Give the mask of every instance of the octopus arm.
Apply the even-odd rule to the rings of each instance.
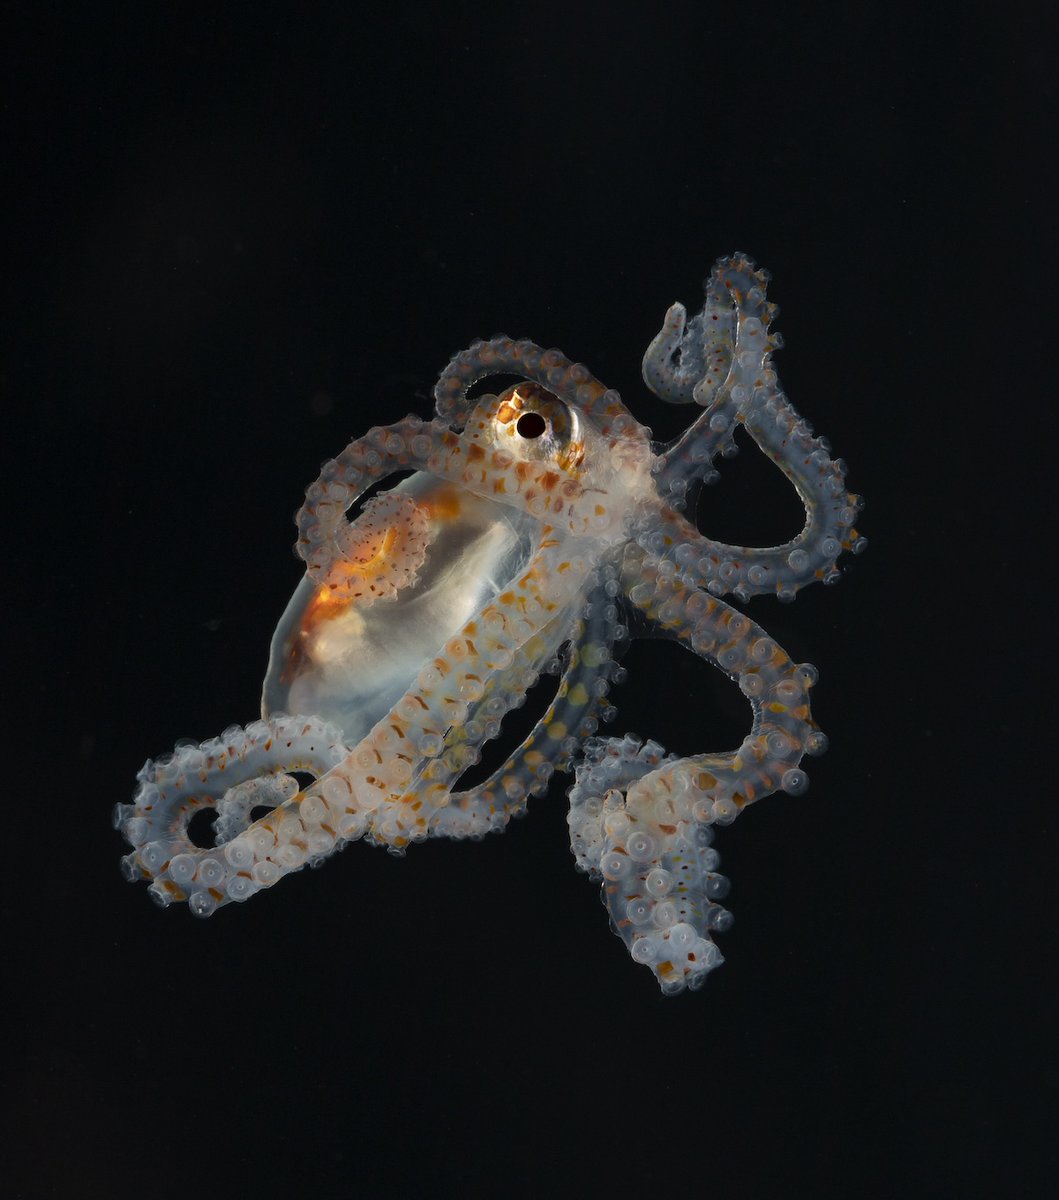
[[[197,915],[206,916],[233,899],[243,900],[361,836],[398,852],[431,834],[438,813],[448,807],[452,781],[470,765],[487,731],[483,724],[473,734],[465,728],[474,684],[498,679],[493,691],[505,713],[529,685],[526,668],[545,645],[552,655],[574,620],[585,584],[584,565],[555,578],[557,550],[539,552],[517,581],[446,643],[407,693],[355,748],[344,744],[338,730],[314,718],[276,716],[241,729],[233,726],[219,738],[144,765],[133,804],[117,806],[115,822],[134,849],[122,862],[128,878],[151,880],[151,895],[162,904],[186,900]],[[219,810],[222,843],[207,849],[194,844],[187,833],[190,820],[197,810]],[[309,773],[316,781],[303,790],[294,786],[293,771]],[[250,809],[257,804],[274,805],[272,812],[250,823]],[[477,639],[479,653],[471,656],[467,647]]]
[[[289,772],[298,771],[320,779],[349,753],[337,730],[314,718],[278,716],[242,728],[234,727],[200,745],[179,746],[172,755],[148,761],[140,771],[133,805],[116,805],[115,824],[134,848],[121,861],[126,878],[151,880],[150,894],[162,906],[186,900],[194,914],[205,917],[231,900],[243,901],[329,848],[301,841],[283,831],[285,813],[296,810],[302,794]],[[214,808],[222,813],[217,839],[227,843],[207,850],[192,843],[187,826],[196,812]],[[258,822],[247,824],[251,806],[274,806],[274,811]],[[254,853],[266,844],[272,853],[269,859]]]
[[[719,860],[712,846],[712,825],[730,823],[748,804],[779,790],[800,795],[809,783],[798,765],[804,753],[821,753],[827,742],[812,720],[807,692],[817,678],[814,667],[796,664],[757,624],[704,590],[686,586],[663,572],[642,551],[628,550],[623,567],[629,601],[657,631],[680,642],[737,681],[753,712],[752,728],[738,750],[679,758],[665,756],[660,746],[633,738],[592,743],[571,790],[570,829],[578,867],[603,880],[603,896],[614,926],[635,960],[651,967],[665,992],[699,986],[721,957],[713,941],[713,932],[726,928],[731,918],[717,903],[728,884],[715,870]]]
[[[488,341],[475,341],[466,349],[456,354],[440,375],[434,390],[437,411],[440,419],[462,425],[475,401],[468,398],[469,389],[482,379],[499,374],[517,374],[546,388],[565,403],[577,409],[593,420],[604,435],[633,436],[645,432],[626,407],[617,391],[607,388],[582,364],[572,362],[557,349],[546,350],[526,339],[515,340],[505,335],[498,335]]]
[[[572,626],[558,626],[559,636],[552,632],[551,642],[526,647],[511,669],[514,677],[521,675],[524,683],[536,682],[537,670],[551,658],[561,641],[569,639],[565,663],[553,702],[521,744],[487,780],[467,790],[452,793],[449,806],[438,813],[432,833],[445,837],[478,837],[487,831],[502,831],[512,816],[524,814],[528,797],[542,793],[553,773],[567,770],[585,738],[592,736],[598,727],[597,712],[612,713],[606,699],[611,681],[616,681],[620,671],[613,657],[613,643],[621,631],[617,624],[617,608],[604,583],[590,591],[585,609]],[[484,721],[493,724],[496,731],[505,685],[504,680],[471,711],[468,726]]]
[[[705,411],[662,457],[654,477],[660,493],[673,505],[667,516],[669,543],[678,548],[688,577],[718,595],[732,593],[742,600],[768,592],[792,600],[799,588],[818,579],[831,583],[840,576],[835,562],[843,550],[861,551],[867,544],[853,526],[863,501],[845,488],[845,463],[832,458],[827,440],[817,437],[780,390],[770,354],[782,343],[768,328],[778,309],[764,298],[769,276],[743,255],[718,261],[706,283],[706,301],[702,312],[687,323],[683,307],[675,304],[644,358],[643,375],[652,390],[671,402],[698,402]],[[713,482],[718,476],[712,464],[717,455],[734,453],[733,430],[739,424],[793,484],[805,508],[805,522],[799,534],[781,545],[770,547],[737,546],[704,537],[677,515],[700,482]]]
[[[767,305],[764,297],[769,276],[743,255],[718,260],[704,284],[705,298],[703,309],[689,320],[683,304],[675,303],[667,311],[662,328],[649,345],[642,362],[642,376],[649,389],[661,399],[672,404],[698,403],[707,406],[726,381],[734,359],[738,316],[743,312],[767,323],[777,310],[775,305]],[[684,436],[689,450],[695,439]]]
[[[351,442],[338,457],[323,464],[319,478],[307,489],[305,502],[295,518],[299,531],[295,551],[305,562],[308,576],[316,583],[335,587],[341,595],[352,586],[344,570],[350,550],[358,550],[356,527],[345,520],[345,514],[368,487],[395,472],[403,470],[423,470],[434,449],[437,432],[433,425],[414,416],[409,416],[394,425],[373,429],[364,437]],[[405,514],[406,536],[413,534]]]

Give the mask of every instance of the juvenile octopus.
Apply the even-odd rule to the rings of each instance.
[[[545,793],[554,772],[574,770],[568,821],[576,866],[601,884],[613,926],[636,961],[650,967],[666,993],[696,988],[722,959],[713,935],[730,924],[712,831],[777,789],[798,796],[808,787],[800,761],[827,748],[809,709],[816,669],[793,661],[765,631],[724,599],[771,593],[788,600],[805,584],[837,580],[839,554],[866,545],[853,526],[862,501],[845,487],[845,468],[781,393],[770,359],[781,340],[768,330],[777,308],[766,300],[767,275],[742,254],[718,261],[705,284],[705,306],[693,318],[674,303],[643,359],[643,379],[656,397],[702,410],[674,444],[659,448],[614,392],[558,351],[502,336],[475,343],[452,359],[435,386],[436,416],[372,429],[323,467],[295,521],[306,572],[274,634],[259,721],[145,764],[132,805],[117,805],[114,822],[134,849],[122,861],[127,878],[147,880],[158,903],[185,901],[200,916],[249,897],[361,837],[396,854],[429,837],[479,838],[525,812],[529,797]],[[615,715],[607,694],[624,677],[616,659],[634,635],[675,639],[737,682],[752,711],[752,726],[737,749],[677,758],[652,741],[595,737],[599,722]],[[787,476],[805,504],[805,527],[785,545],[750,549],[703,537],[686,515],[701,483],[716,480],[715,459],[731,451],[738,424]],[[552,705],[519,747],[485,781],[461,791],[458,782],[544,671],[560,676]],[[189,819],[203,808],[216,809],[215,846],[202,849],[189,837]],[[345,515],[368,489],[395,472],[415,472],[367,501],[351,523]],[[522,379],[499,394],[470,395],[479,381],[500,374]]]

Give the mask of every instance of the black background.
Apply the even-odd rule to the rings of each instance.
[[[489,1195],[947,1196],[1052,1194],[1055,1108],[1054,694],[1042,701],[1056,646],[1043,575],[1054,550],[1055,381],[1046,364],[1055,244],[1050,134],[1055,41],[1014,6],[710,9],[703,5],[481,6],[394,5],[369,21],[339,6],[298,13],[247,6],[140,16],[133,7],[29,6],[8,48],[4,375],[9,531],[6,679],[6,1102],[4,1196]],[[848,462],[871,546],[834,589],[809,589],[790,607],[759,599],[749,610],[792,654],[821,668],[813,709],[833,742],[804,798],[771,797],[717,837],[737,923],[721,944],[728,961],[698,994],[664,1000],[648,972],[630,961],[568,851],[562,780],[500,839],[418,847],[403,862],[361,845],[208,922],[153,907],[116,869],[124,845],[108,823],[145,756],[254,718],[272,629],[299,577],[290,518],[320,463],[373,424],[428,410],[432,380],[456,348],[500,330],[559,346],[604,378],[665,441],[691,418],[646,394],[638,361],[674,298],[693,306],[713,258],[740,248],[771,269],[786,347],[776,361],[790,399]],[[615,723],[689,754],[736,744],[746,713],[734,686],[673,646],[635,644]],[[781,540],[798,524],[798,503],[750,448],[703,501],[702,528],[729,540]]]

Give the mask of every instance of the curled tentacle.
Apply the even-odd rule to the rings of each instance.
[[[733,449],[732,434],[740,409],[758,385],[772,351],[783,343],[768,327],[779,309],[764,298],[769,277],[742,254],[718,260],[706,282],[706,300],[702,311],[687,322],[682,305],[674,305],[668,312],[665,324],[646,354],[643,367],[645,382],[662,398],[672,403],[696,403],[707,410],[665,451],[655,477],[662,496],[681,495],[691,483],[704,478],[711,481],[717,476],[710,466],[717,454]]]
[[[311,717],[276,716],[242,728],[235,727],[199,746],[181,746],[170,756],[147,762],[138,775],[139,785],[132,804],[115,807],[115,825],[135,849],[121,860],[126,878],[151,880],[150,894],[162,905],[185,899],[195,914],[205,916],[230,900],[244,900],[327,849],[295,838],[276,840],[280,813],[299,798],[297,786],[291,792],[289,772],[299,771],[321,778],[348,753],[337,730]],[[232,798],[227,810],[227,843],[208,850],[195,845],[188,836],[188,822],[198,810],[224,807],[226,794]],[[244,817],[252,805],[279,804],[274,814],[246,826]],[[274,852],[268,861],[259,853],[266,842]],[[337,829],[330,842],[346,834]]]
[[[390,426],[374,428],[364,437],[349,444],[337,458],[324,464],[319,477],[307,490],[305,503],[297,514],[298,537],[295,552],[305,561],[307,572],[314,581],[342,588],[349,587],[350,576],[345,567],[353,536],[343,515],[369,486],[388,475],[401,470],[423,470],[434,450],[442,430],[414,416],[410,416]],[[409,516],[409,537],[414,538],[414,520]]]
[[[701,987],[709,971],[725,961],[712,937],[730,927],[732,915],[717,902],[727,891],[727,879],[715,871],[720,859],[713,846],[710,826],[676,815],[662,822],[643,812],[629,813],[625,794],[661,767],[678,765],[682,761],[656,744],[629,735],[622,739],[597,740],[586,747],[586,758],[576,769],[576,783],[570,791],[569,827],[577,868],[603,880],[602,898],[611,915],[613,928],[626,944],[634,960],[651,966],[665,992]]]
[[[677,302],[668,309],[662,328],[649,345],[642,362],[642,375],[649,389],[662,400],[674,404],[697,403],[705,407],[711,403],[728,376],[734,356],[737,304],[745,305],[748,313],[767,324],[776,311],[776,306],[765,304],[764,293],[769,278],[766,272],[756,270],[751,260],[738,254],[730,258],[719,259],[705,282],[705,300],[703,310],[688,320],[684,306]]]
[[[730,593],[744,600],[756,594],[775,594],[788,601],[801,586],[819,579],[829,583],[839,577],[835,562],[843,550],[861,551],[867,544],[853,526],[862,501],[844,487],[845,463],[832,459],[827,441],[816,437],[781,391],[769,357],[780,341],[768,330],[777,308],[764,299],[768,277],[743,256],[719,260],[707,282],[705,307],[686,327],[682,313],[671,310],[665,326],[645,358],[645,377],[654,391],[675,403],[695,399],[707,410],[664,455],[654,477],[661,493],[671,499],[672,509],[663,515],[664,530],[651,534],[685,570],[689,581],[701,582],[715,595]],[[699,480],[713,481],[718,475],[711,465],[718,453],[734,450],[732,432],[741,423],[759,447],[787,475],[803,502],[807,519],[800,533],[781,545],[767,548],[735,546],[704,537],[675,512]],[[695,372],[704,372],[692,388],[691,380]]]
[[[463,424],[474,403],[466,394],[475,383],[490,376],[515,373],[543,386],[568,404],[592,418],[605,435],[629,436],[643,429],[622,402],[618,392],[607,388],[581,364],[572,363],[557,349],[544,350],[529,340],[514,340],[501,334],[488,341],[477,341],[454,357],[440,375],[434,390],[437,411],[441,420]]]
[[[785,601],[792,600],[800,588],[817,581],[833,583],[841,576],[836,561],[844,551],[861,552],[868,544],[852,525],[862,506],[861,498],[845,491],[842,462],[833,462],[823,451],[806,454],[795,483],[806,509],[806,523],[796,537],[776,547],[748,547],[719,542],[702,534],[678,512],[666,512],[659,526],[640,535],[641,544],[649,551],[675,563],[688,583],[704,585],[714,595],[732,594],[744,602],[755,595],[772,594]]]
[[[410,496],[403,493],[389,492],[374,498],[367,503],[355,522],[340,528],[335,535],[335,554],[324,582],[329,589],[332,598],[349,598],[363,607],[380,600],[392,599],[403,589],[413,584],[426,556],[428,545],[434,534],[426,511]]]
[[[257,808],[274,809],[294,799],[299,790],[299,783],[294,776],[286,774],[253,777],[227,790],[216,805],[217,818],[214,824],[214,835],[217,846],[222,846],[247,830],[252,823],[252,809]]]
[[[795,664],[758,625],[710,594],[679,584],[636,548],[629,546],[622,565],[629,600],[660,633],[677,640],[736,680],[753,709],[752,729],[737,751],[663,759],[660,747],[616,740],[594,747],[572,793],[571,831],[580,868],[605,879],[604,898],[615,926],[636,960],[651,966],[666,992],[696,985],[720,959],[705,944],[724,923],[713,903],[726,885],[715,876],[708,826],[730,823],[746,805],[778,790],[800,795],[809,784],[798,764],[805,753],[822,753],[827,742],[811,718],[808,693],[817,676],[813,666]]]

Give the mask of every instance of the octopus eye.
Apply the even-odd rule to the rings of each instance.
[[[522,414],[516,421],[516,431],[523,438],[530,440],[540,438],[547,429],[547,423],[544,417],[538,412],[531,411]]]
[[[527,380],[504,391],[498,397],[490,398],[492,423],[497,443],[524,460],[550,463],[561,470],[573,470],[580,464],[584,453],[583,439],[576,410],[540,384]]]

